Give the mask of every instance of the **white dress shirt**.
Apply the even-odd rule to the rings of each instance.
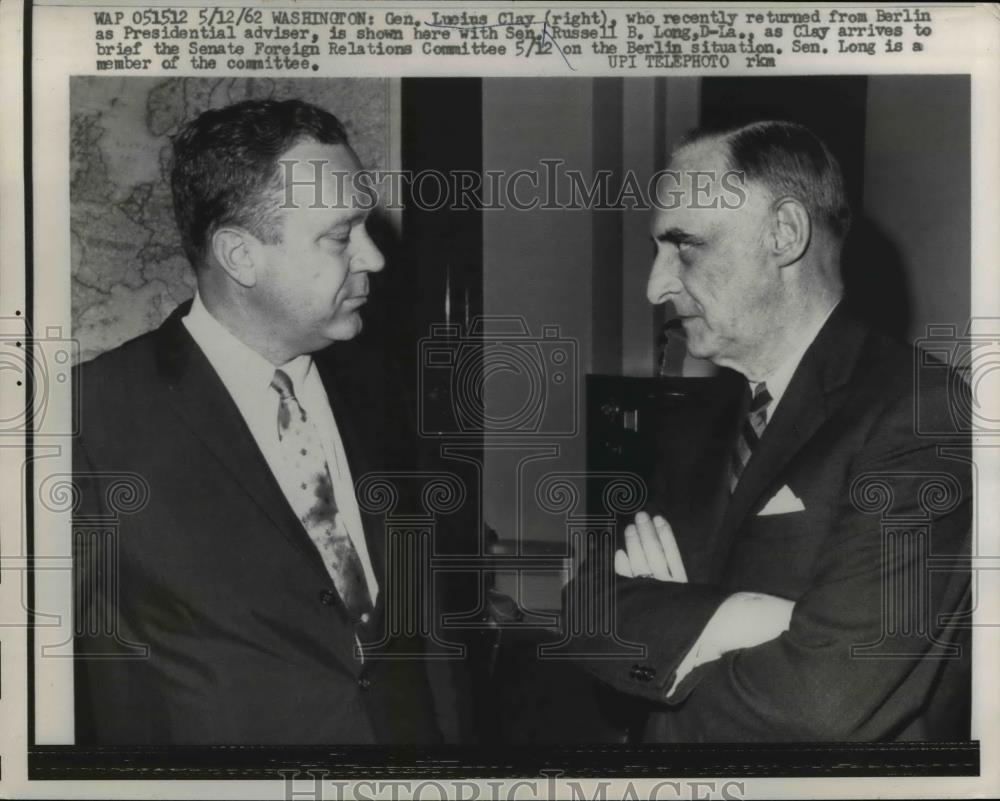
[[[191,308],[183,323],[218,375],[236,404],[265,460],[287,499],[293,497],[288,488],[290,480],[279,443],[277,421],[279,395],[270,385],[276,369],[282,369],[292,381],[296,397],[319,433],[330,474],[341,519],[360,559],[372,603],[376,602],[379,589],[367,548],[360,513],[344,448],[323,384],[310,356],[302,355],[277,368],[262,356],[237,338],[213,317],[196,294]]]

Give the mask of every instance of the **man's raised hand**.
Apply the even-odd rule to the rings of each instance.
[[[652,518],[643,511],[636,515],[635,523],[627,526],[624,533],[626,547],[617,551],[615,555],[615,572],[619,575],[630,578],[641,577],[651,577],[661,581],[681,582],[686,583],[688,579],[672,528],[663,517],[657,515]]]

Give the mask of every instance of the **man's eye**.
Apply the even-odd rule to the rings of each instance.
[[[696,259],[696,243],[686,241],[677,243],[677,256],[682,265],[686,267],[691,266]]]
[[[348,243],[350,238],[349,232],[342,234],[327,234],[324,238],[330,241],[343,245]]]

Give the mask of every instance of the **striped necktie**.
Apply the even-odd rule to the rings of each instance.
[[[753,393],[747,415],[740,429],[730,463],[730,492],[734,491],[759,441],[767,422],[768,408],[772,401],[771,397],[764,382],[760,382],[756,386]]]
[[[354,622],[368,623],[372,606],[360,559],[343,523],[335,499],[331,476],[316,428],[294,394],[293,382],[285,372],[279,369],[275,373],[270,385],[280,396],[277,419],[278,435],[287,471],[290,504],[319,551],[337,591]]]

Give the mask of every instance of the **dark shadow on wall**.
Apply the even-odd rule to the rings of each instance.
[[[846,302],[855,314],[874,328],[901,342],[907,342],[913,314],[913,298],[908,271],[898,247],[885,230],[868,218],[856,218],[844,248],[842,268]]]

